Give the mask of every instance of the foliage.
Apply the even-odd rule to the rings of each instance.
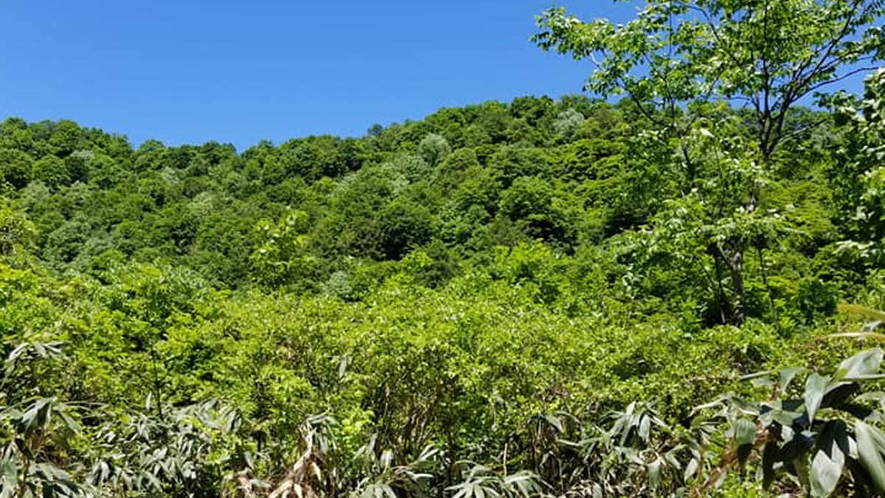
[[[117,497],[333,497],[744,496],[768,493],[859,494],[881,492],[882,445],[877,342],[883,295],[883,72],[869,76],[863,99],[845,94],[821,96],[824,109],[801,108],[813,93],[864,67],[881,52],[881,2],[780,2],[776,4],[648,1],[633,20],[618,27],[605,21],[582,22],[554,8],[541,18],[540,45],[600,63],[588,86],[605,98],[623,89],[626,99],[526,97],[441,110],[420,121],[374,127],[361,138],[310,137],[241,150],[215,142],[172,147],[150,140],[135,148],[124,138],[68,121],[33,123],[10,117],[0,125],[0,349],[7,360],[0,390],[0,496]],[[847,357],[835,373],[823,375],[832,363]]]
[[[792,130],[790,124],[796,102],[823,88],[859,72],[870,71],[885,54],[885,42],[880,25],[885,9],[881,1],[783,1],[779,2],[675,1],[643,0],[635,20],[616,25],[604,18],[585,23],[561,8],[552,8],[537,19],[541,31],[533,38],[541,48],[571,54],[576,60],[589,59],[595,66],[586,88],[603,96],[625,93],[660,142],[675,140],[678,156],[657,161],[671,169],[679,187],[673,202],[692,192],[701,199],[696,205],[715,233],[708,249],[717,267],[717,288],[729,287],[731,297],[717,291],[718,307],[724,308],[727,296],[729,310],[720,314],[730,323],[742,324],[751,310],[752,297],[748,292],[746,260],[755,249],[764,276],[766,264],[762,256],[771,239],[772,214],[780,212],[779,205],[767,205],[779,153],[799,134],[817,125]],[[721,113],[724,102],[737,102],[744,114]],[[774,292],[768,290],[771,312],[777,315]],[[763,284],[770,288],[765,275]]]
[[[885,435],[874,424],[881,419],[881,392],[862,392],[862,385],[880,378],[879,369],[883,356],[880,348],[862,352],[842,362],[832,376],[825,376],[815,373],[808,374],[801,396],[789,396],[791,383],[803,370],[796,368],[783,370],[772,378],[767,375],[754,377],[756,384],[769,386],[774,392],[772,399],[756,404],[731,396],[700,408],[720,407],[719,417],[728,422],[730,444],[703,485],[702,489],[717,485],[725,472],[742,467],[751,461],[760,467],[764,487],[778,486],[783,491],[797,488],[806,490],[813,496],[846,495],[849,491],[866,495],[881,493],[885,490],[885,462]]]

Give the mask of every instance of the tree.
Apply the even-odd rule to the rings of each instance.
[[[26,253],[30,248],[34,234],[34,226],[28,219],[19,212],[9,207],[5,201],[0,204],[0,255],[5,256],[10,256],[20,253]]]
[[[410,247],[425,244],[430,240],[434,231],[432,215],[427,206],[421,205],[400,197],[396,199],[384,208],[379,215],[378,223],[379,227],[379,236],[378,244],[384,257],[388,259],[400,259],[405,255]]]
[[[443,136],[434,133],[433,132],[420,141],[418,151],[420,156],[431,166],[435,166],[442,162],[451,151],[451,149],[447,141]]]
[[[885,169],[882,165],[883,147],[885,140],[885,70],[880,70],[866,78],[864,99],[846,95],[834,95],[827,104],[834,109],[841,140],[828,150],[832,159],[828,169],[829,180],[837,210],[836,216],[843,240],[839,245],[840,253],[853,256],[865,269],[881,267],[884,254],[880,246],[885,236]]]
[[[57,188],[61,186],[69,184],[71,180],[68,169],[63,160],[51,155],[44,157],[36,162],[33,167],[33,171],[32,175],[33,179],[42,181],[51,188]]]
[[[88,180],[94,155],[93,151],[87,150],[78,150],[67,156],[64,161],[70,178],[72,183],[79,181],[84,183]]]
[[[585,88],[604,97],[625,93],[638,113],[644,117],[661,140],[675,140],[681,158],[672,165],[681,175],[681,195],[722,196],[727,182],[703,177],[705,167],[721,171],[726,164],[728,176],[741,177],[736,194],[737,205],[709,205],[705,212],[711,227],[709,251],[716,262],[729,270],[734,299],[732,321],[739,324],[746,319],[747,299],[744,281],[744,255],[750,249],[764,250],[765,240],[750,235],[756,225],[769,223],[759,207],[780,146],[797,134],[785,127],[793,106],[827,86],[873,67],[874,62],[885,56],[885,37],[880,26],[885,6],[880,0],[740,0],[644,0],[636,18],[621,26],[600,18],[586,24],[560,7],[550,9],[537,19],[541,30],[533,39],[541,48],[592,61],[595,68]],[[734,103],[750,112],[749,141],[731,134],[727,140],[715,134],[723,117],[724,103]],[[723,233],[714,227],[743,225],[746,230]]]
[[[296,285],[307,286],[315,265],[315,258],[309,254],[310,238],[304,234],[308,231],[310,219],[307,213],[295,210],[287,213],[284,218],[275,223],[267,220],[260,221],[256,227],[257,246],[251,256],[253,278],[259,283],[269,286]]]
[[[558,135],[565,137],[566,139],[570,139],[580,127],[584,120],[584,116],[578,111],[572,108],[568,108],[557,115],[557,119],[554,123],[554,129]]]
[[[499,204],[499,213],[526,229],[527,234],[535,238],[541,238],[550,243],[560,243],[571,246],[575,241],[575,220],[580,218],[578,202],[561,202],[562,195],[548,182],[538,177],[520,177],[514,181],[510,188],[502,192]]]
[[[624,25],[616,25],[602,18],[585,24],[561,8],[548,10],[538,21],[543,30],[533,38],[543,48],[572,54],[579,59],[591,59],[597,67],[587,83],[587,89],[605,96],[626,93],[649,118],[666,127],[676,128],[686,123],[680,104],[732,99],[751,108],[754,113],[758,151],[767,159],[785,138],[784,125],[790,109],[800,100],[825,86],[859,73],[874,70],[874,62],[885,55],[885,38],[879,25],[885,11],[884,3],[874,0],[818,0],[814,1],[726,0],[645,0],[637,18]]]
[[[14,187],[18,189],[24,188],[29,183],[33,167],[33,159],[25,153],[19,150],[13,149],[0,149],[0,178]]]

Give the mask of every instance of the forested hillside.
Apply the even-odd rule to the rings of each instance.
[[[581,24],[558,9],[539,19],[539,45],[581,57],[600,49],[616,62],[595,72],[588,88],[601,96],[531,97],[440,110],[420,121],[371,127],[363,138],[316,136],[237,149],[217,142],[173,147],[151,140],[137,147],[122,136],[67,121],[31,123],[9,117],[0,126],[0,347],[6,360],[0,392],[0,497],[329,497],[668,496],[867,495],[885,490],[885,435],[877,426],[882,415],[878,324],[885,306],[882,242],[885,235],[885,72],[871,72],[862,97],[839,93],[811,102],[819,83],[838,82],[838,73],[814,74],[799,88],[786,72],[757,87],[719,61],[718,90],[696,86],[711,74],[690,63],[660,62],[648,46],[617,46],[608,25]],[[859,51],[855,64],[874,49],[825,33],[817,44]],[[635,30],[647,34],[667,25],[653,8],[680,2],[650,2],[650,13]],[[695,73],[677,90],[656,64]],[[792,98],[743,106],[742,95]],[[753,26],[755,12],[725,21]],[[630,54],[651,53],[651,71]],[[858,15],[856,29],[874,21]]]

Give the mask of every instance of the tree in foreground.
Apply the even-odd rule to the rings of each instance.
[[[648,0],[629,3],[641,6],[635,19],[620,25],[601,18],[585,23],[562,8],[552,8],[537,18],[540,31],[532,39],[542,48],[593,62],[594,70],[585,88],[604,97],[625,94],[636,111],[650,123],[649,140],[675,143],[679,154],[669,164],[678,193],[668,206],[671,213],[689,213],[700,235],[685,240],[703,241],[706,258],[714,260],[720,285],[725,279],[731,295],[719,291],[716,300],[729,311],[729,321],[740,324],[746,319],[748,300],[744,266],[746,255],[756,252],[764,276],[763,250],[785,229],[775,211],[764,208],[766,189],[782,148],[818,122],[790,126],[791,111],[826,88],[856,74],[872,70],[885,53],[885,36],[881,27],[885,4],[880,0]],[[743,108],[739,113],[726,112],[729,104]]]

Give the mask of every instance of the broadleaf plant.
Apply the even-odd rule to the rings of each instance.
[[[842,495],[849,489],[868,495],[885,492],[885,433],[877,425],[882,419],[882,410],[885,394],[876,392],[861,393],[864,386],[882,377],[879,373],[883,358],[882,349],[871,349],[859,353],[843,361],[831,376],[810,373],[807,377],[804,390],[801,394],[777,390],[773,398],[753,404],[735,396],[727,396],[717,403],[700,407],[700,412],[716,406],[719,410],[711,419],[727,421],[730,448],[722,456],[715,477],[740,467],[746,462],[759,466],[766,488],[776,485],[806,489],[813,497],[827,497],[835,494]],[[789,378],[795,375],[795,370],[778,372],[772,377]],[[706,491],[717,484],[711,477],[699,488]]]

